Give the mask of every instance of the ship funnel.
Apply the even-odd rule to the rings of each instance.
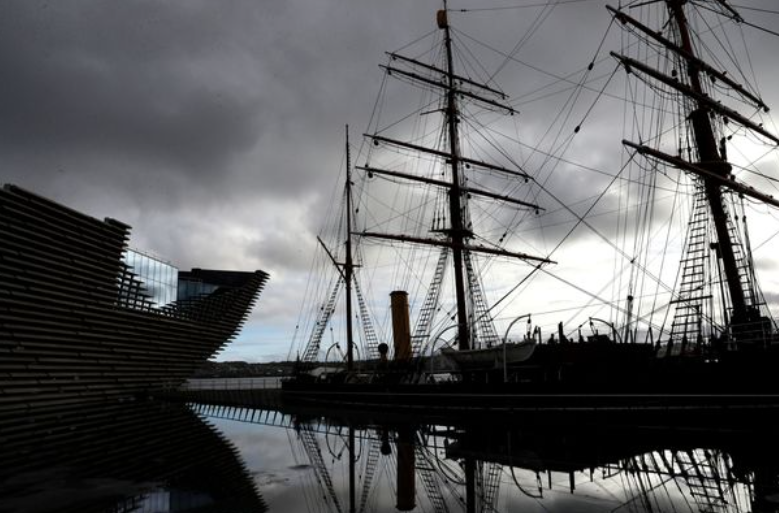
[[[412,355],[409,313],[408,293],[404,291],[395,291],[390,293],[393,328],[394,352],[394,360],[399,361],[405,361],[410,359]]]

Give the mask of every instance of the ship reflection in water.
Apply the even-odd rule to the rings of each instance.
[[[22,418],[0,420],[0,512],[139,512],[265,512],[267,508],[250,476],[232,444],[211,425],[203,420],[187,406],[146,401],[130,401],[69,409],[41,408]]]
[[[468,417],[430,420],[420,415],[305,410],[279,405],[275,409],[133,401],[127,403],[65,411],[48,410],[15,422],[10,419],[0,421],[0,512],[288,512],[308,511],[349,512],[415,511],[420,512],[606,511],[779,512],[779,443],[767,422],[756,428],[735,424],[727,428],[711,424],[642,427],[573,416],[541,419],[530,415],[501,420]]]
[[[191,407],[214,422],[236,443],[251,469],[259,475],[260,488],[272,511],[329,511],[346,512],[417,511],[421,512],[608,511],[779,512],[779,449],[769,428],[762,430],[710,426],[647,428],[610,423],[581,425],[573,415],[568,421],[545,422],[532,418],[507,422],[479,422],[471,418],[433,425],[384,416],[380,418],[363,413],[280,411],[198,404]]]

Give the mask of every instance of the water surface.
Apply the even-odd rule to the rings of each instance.
[[[70,411],[37,411],[26,418],[4,420],[0,450],[0,512],[256,512],[373,512],[416,511],[420,512],[681,511],[739,512],[779,510],[779,446],[768,423],[752,429],[725,430],[714,426],[639,426],[580,423],[576,414],[549,424],[530,417],[481,421],[472,414],[434,425],[386,414],[376,417],[361,411],[328,410],[325,415],[287,408],[284,413],[268,409],[141,401],[75,408]]]
[[[762,444],[745,432],[652,427],[648,429],[566,425],[542,426],[504,426],[472,424],[468,427],[416,425],[401,422],[376,424],[350,419],[348,413],[334,411],[331,418],[273,414],[269,411],[222,407],[192,406],[214,424],[237,447],[271,511],[513,511],[545,512],[552,511],[695,511],[779,511],[778,461],[770,443]],[[350,480],[350,457],[354,459],[353,476]]]

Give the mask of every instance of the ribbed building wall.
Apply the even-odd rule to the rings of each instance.
[[[142,393],[179,384],[234,337],[243,324],[269,275],[261,271],[246,273],[228,272],[230,284],[209,295],[154,309],[145,297],[142,285],[122,261],[129,237],[129,226],[110,219],[101,221],[40,197],[15,186],[6,186],[0,193],[0,415],[18,413],[37,407],[58,407]]]

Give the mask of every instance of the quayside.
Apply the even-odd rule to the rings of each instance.
[[[585,118],[598,109],[614,76],[624,78],[624,134],[613,141],[623,160],[601,174],[610,177],[584,214],[562,201],[575,185],[535,170],[513,153],[521,144],[503,146],[503,117],[523,123],[515,103],[486,70],[474,66],[445,2],[436,17],[435,43],[416,53],[413,46],[388,54],[384,80],[422,91],[424,99],[394,121],[372,120],[357,166],[352,167],[348,131],[344,206],[331,226],[332,244],[319,239],[327,266],[334,272],[307,327],[310,337],[296,339],[297,372],[281,385],[284,401],[401,408],[484,410],[663,410],[758,409],[779,407],[779,335],[769,307],[772,295],[761,290],[746,217],[779,207],[779,201],[744,178],[756,177],[772,184],[760,159],[743,159],[746,153],[774,154],[779,138],[768,129],[768,108],[735,53],[721,57],[715,51],[733,49],[719,32],[744,29],[738,10],[725,1],[665,0],[603,10],[621,36],[622,48],[601,48],[575,84],[583,89],[594,67],[609,65],[613,70],[583,114]],[[577,278],[592,285],[603,271],[600,292],[555,277],[590,298],[573,323],[534,325],[546,290],[534,293],[528,284],[540,275],[553,276],[559,255],[591,263],[602,250],[594,244],[574,252],[558,252],[577,229],[589,229],[620,258],[618,265],[583,268]],[[520,230],[535,218],[555,222],[554,211],[572,215],[571,229],[547,250]],[[374,311],[387,306],[366,295],[391,283],[388,335],[376,327]],[[599,211],[618,232],[614,242],[587,215],[608,200],[626,207]],[[331,329],[339,321],[344,337],[336,343]],[[394,265],[406,266],[407,274],[385,271]],[[600,313],[605,302],[611,307],[610,318]],[[607,288],[614,291],[610,302],[601,297]],[[390,257],[379,257],[379,248],[389,248]],[[497,272],[502,262],[509,262],[509,271]],[[582,122],[570,128],[574,139]]]

